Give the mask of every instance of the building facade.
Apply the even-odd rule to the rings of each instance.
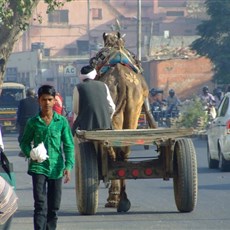
[[[27,30],[15,46],[13,55],[18,55],[16,58],[11,58],[7,67],[8,72],[18,70],[15,72],[18,81],[23,81],[35,87],[45,83],[53,84],[63,95],[69,97],[72,93],[71,89],[78,81],[78,74],[82,66],[86,64],[93,55],[103,46],[102,33],[119,29],[122,34],[125,34],[126,46],[129,50],[136,54],[140,48],[142,60],[150,59],[155,55],[154,50],[161,47],[161,43],[152,42],[152,37],[166,38],[172,40],[176,36],[187,37],[196,35],[195,28],[205,16],[205,12],[203,8],[203,0],[198,1],[194,0],[179,0],[175,1],[167,0],[144,0],[138,1],[128,0],[97,0],[93,1],[87,0],[75,0],[67,3],[62,7],[48,14],[46,13],[47,5],[41,0],[36,9]],[[37,60],[32,59],[32,65],[27,70],[18,67],[18,62],[14,60],[22,53],[36,53]],[[141,47],[138,47],[138,24],[141,23]],[[140,5],[141,10],[139,15],[138,12]]]

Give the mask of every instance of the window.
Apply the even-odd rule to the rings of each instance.
[[[102,9],[100,8],[92,8],[92,19],[95,20],[102,20]]]
[[[80,55],[84,55],[88,53],[89,49],[89,41],[87,40],[77,40],[77,54]]]
[[[229,98],[227,96],[226,98],[222,104],[223,104],[220,112],[220,116],[225,116],[226,113],[228,109],[229,102]]]
[[[41,69],[49,69],[49,63],[47,62],[42,62],[41,64],[40,62]]]
[[[44,51],[44,55],[45,57],[49,57],[50,55],[50,49],[49,48],[45,48]]]
[[[186,1],[184,0],[173,0],[175,1],[169,0],[159,0],[158,3],[158,7],[163,7],[167,8],[172,7],[186,7]]]
[[[68,50],[68,56],[73,56],[77,54],[77,48],[70,48],[66,49]]]
[[[166,16],[172,16],[176,17],[180,16],[184,16],[184,12],[182,11],[167,11],[166,14]]]
[[[51,77],[46,79],[49,83],[50,82],[55,81],[53,80],[55,79]]]
[[[54,11],[49,13],[48,16],[48,22],[51,23],[57,23],[59,24],[64,23],[68,23],[69,19],[68,21],[68,12],[69,14],[68,10],[56,10]]]

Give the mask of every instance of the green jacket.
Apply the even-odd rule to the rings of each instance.
[[[28,174],[34,173],[38,174],[42,174],[46,176],[51,179],[57,179],[63,176],[63,169],[72,170],[74,163],[74,146],[73,139],[70,127],[66,118],[54,112],[52,122],[48,125],[41,119],[40,114],[28,120],[24,132],[24,134],[20,143],[20,148],[27,158],[30,158],[30,152],[33,147],[37,147],[41,142],[44,142],[45,147],[49,156],[49,158],[43,162],[39,163],[30,159],[28,170]],[[64,157],[62,153],[63,148]]]

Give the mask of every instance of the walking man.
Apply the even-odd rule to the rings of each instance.
[[[19,131],[18,142],[20,143],[21,140],[23,135],[27,120],[32,117],[36,115],[39,111],[39,107],[38,100],[35,95],[35,90],[31,88],[28,88],[26,92],[26,98],[21,100],[20,101],[18,106],[17,115],[17,124]],[[20,150],[19,155],[19,156],[24,157],[26,156]]]
[[[57,226],[58,215],[57,214],[60,207],[62,190],[62,182],[64,176],[64,183],[68,183],[70,180],[71,173],[74,163],[74,148],[73,139],[70,127],[67,120],[64,116],[57,114],[53,109],[55,102],[55,96],[56,92],[53,86],[47,85],[42,85],[38,91],[38,98],[41,112],[27,122],[24,133],[20,143],[21,150],[25,153],[26,157],[30,158],[28,170],[28,174],[32,176],[34,204],[34,230],[55,230]]]

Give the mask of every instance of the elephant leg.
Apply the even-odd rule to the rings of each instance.
[[[144,108],[147,118],[150,128],[157,128],[157,124],[153,116],[151,111],[149,101],[147,97],[144,102]]]
[[[120,199],[120,180],[112,180],[111,183],[111,185],[109,189],[109,195],[107,199],[107,204],[106,202],[105,207],[113,208],[117,208],[118,204],[120,200],[119,197]]]

